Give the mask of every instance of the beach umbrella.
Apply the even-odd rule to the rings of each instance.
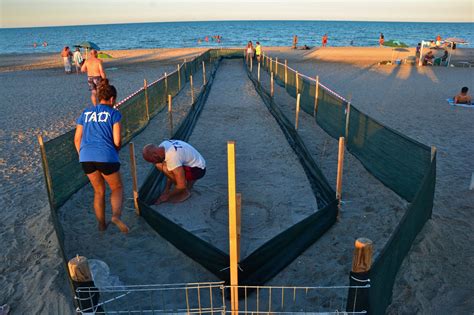
[[[76,45],[76,46],[88,49],[91,49],[100,50],[100,47],[96,44],[92,42],[88,41],[85,41],[80,44]]]
[[[109,59],[113,58],[112,56],[106,53],[102,52],[101,52],[99,53],[98,54],[98,58],[101,59]]]
[[[394,52],[395,50],[400,51],[404,51],[403,47],[404,48],[407,48],[408,46],[408,45],[398,40],[390,40],[383,43],[383,46],[390,47],[392,48],[392,51],[391,62],[393,59]]]

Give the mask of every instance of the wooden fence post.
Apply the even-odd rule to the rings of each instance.
[[[43,170],[48,195],[48,199],[50,206],[51,209],[55,210],[54,199],[54,194],[52,186],[52,180],[51,175],[49,169],[49,164],[47,158],[46,152],[42,135],[38,135],[37,137],[40,147],[41,156],[42,160]]]
[[[274,75],[272,71],[271,73],[271,81],[270,92],[272,98],[274,95]]]
[[[240,261],[240,253],[241,245],[240,247],[241,235],[241,212],[242,198],[242,194],[240,193],[236,193],[236,217],[237,237],[237,258],[239,263]]]
[[[347,140],[349,136],[349,134],[348,136],[349,130],[349,125],[350,115],[351,103],[350,100],[347,104],[346,111],[345,131],[345,136]]]
[[[298,71],[296,71],[295,76],[296,90],[296,94],[300,93],[299,92],[299,75]]]
[[[270,71],[273,72],[273,60],[274,59],[270,58]]]
[[[276,57],[275,62],[275,75],[278,75],[278,57]]]
[[[354,312],[359,312],[368,311],[370,302],[369,299],[369,288],[363,288],[369,284],[370,284],[369,273],[371,268],[373,251],[373,244],[371,240],[366,238],[358,238],[355,242],[354,246],[352,265],[349,283],[351,287],[349,287],[346,307],[346,311],[351,313]]]
[[[233,315],[238,313],[238,267],[237,244],[237,219],[236,184],[236,178],[235,147],[235,141],[227,141],[228,163],[228,191],[229,213],[229,245],[230,267],[231,300],[231,310]]]
[[[168,108],[169,126],[169,136],[171,140],[173,136],[173,126],[172,109],[172,97],[169,93],[168,98]]]
[[[342,182],[343,172],[344,156],[345,144],[345,140],[344,136],[339,138],[338,157],[337,175],[336,186],[336,198],[338,201],[338,218],[339,216],[339,209],[341,205],[342,191]]]
[[[194,76],[190,75],[190,82],[191,94],[192,104],[194,104],[194,92],[193,77]]]
[[[168,77],[166,71],[164,74],[165,83],[165,87],[164,102],[166,102],[166,95],[168,95]]]
[[[260,63],[258,63],[258,75],[257,73],[258,82],[260,82]]]
[[[203,73],[203,85],[206,85],[206,72],[205,63],[206,62],[202,61]]]
[[[300,93],[298,93],[297,96],[296,103],[295,120],[295,130],[299,129],[298,128],[299,119],[300,105]]]
[[[130,156],[130,163],[132,179],[133,195],[134,205],[136,212],[137,215],[140,215],[140,211],[138,203],[138,187],[137,180],[136,163],[135,154],[134,143],[130,142],[129,146]]]
[[[319,89],[319,76],[316,76],[315,94],[315,100],[314,111],[313,116],[316,117],[318,105]]]
[[[148,122],[150,120],[149,107],[149,103],[147,87],[147,81],[148,80],[144,79],[144,87],[145,99],[146,113]]]
[[[177,65],[178,81],[178,91],[182,90],[181,89],[181,73],[180,64]]]
[[[285,60],[285,87],[286,87],[288,80],[288,63],[286,59]]]

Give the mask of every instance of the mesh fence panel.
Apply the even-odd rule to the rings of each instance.
[[[300,85],[300,103],[301,109],[307,113],[307,114],[312,115],[314,114],[315,98],[315,82],[302,78]]]
[[[122,114],[122,118],[121,122],[122,126],[122,141],[125,143],[129,141],[133,137],[136,132],[146,126],[148,122],[146,106],[146,99],[144,90],[142,90],[135,95],[126,102],[121,105],[119,109]]]
[[[320,88],[318,98],[318,105],[317,109],[316,120],[319,126],[325,130],[328,134],[335,138],[345,135],[345,125],[346,117],[345,112],[347,103],[340,99],[336,97],[325,89]]]
[[[165,84],[164,80],[159,80],[153,84],[148,87],[147,90],[149,102],[149,106],[150,116],[152,117],[158,113],[160,111],[166,106],[165,93]]]

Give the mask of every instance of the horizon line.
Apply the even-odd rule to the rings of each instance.
[[[53,25],[31,26],[23,26],[5,27],[1,26],[0,29],[13,29],[36,28],[68,27],[89,26],[116,25],[139,24],[171,23],[195,23],[218,22],[298,22],[302,21],[309,22],[360,22],[383,23],[406,23],[429,24],[433,23],[448,24],[474,24],[474,21],[404,21],[400,21],[362,20],[324,20],[302,19],[290,19],[286,20],[278,19],[263,19],[259,20],[245,19],[230,19],[228,20],[199,20],[165,21],[154,21],[132,22],[101,23],[85,24],[75,24]]]

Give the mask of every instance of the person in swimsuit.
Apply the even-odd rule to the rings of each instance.
[[[468,93],[469,88],[468,87],[464,87],[460,90],[462,91],[454,97],[454,103],[457,104],[471,104],[472,102],[472,98]]]
[[[120,112],[113,108],[117,96],[117,92],[114,86],[109,85],[108,79],[104,79],[99,84],[97,93],[100,104],[86,108],[77,121],[74,143],[79,156],[79,160],[84,172],[89,179],[94,191],[94,208],[99,230],[102,231],[106,230],[107,226],[105,214],[105,181],[111,189],[111,201],[112,215],[111,222],[115,224],[123,233],[128,233],[129,229],[120,219],[122,210],[123,196],[123,191],[122,182],[120,174],[120,163],[118,152],[121,146],[121,120],[122,116]]]
[[[165,140],[158,146],[151,144],[145,146],[142,153],[145,160],[155,165],[155,167],[167,177],[166,187],[164,191],[156,202],[158,204],[168,201],[174,203],[182,202],[191,196],[190,192],[195,182],[203,177],[206,172],[206,163],[203,157],[196,149],[186,142],[178,140]],[[171,188],[172,185],[176,186],[172,191]]]
[[[101,60],[97,58],[98,55],[96,50],[92,49],[89,57],[84,63],[81,68],[81,72],[87,72],[89,89],[91,92],[91,100],[94,105],[98,104],[97,103],[97,86],[102,79],[106,79],[106,75],[104,70],[103,65]]]
[[[322,47],[326,47],[328,39],[328,38],[327,34],[324,34],[322,38]]]

